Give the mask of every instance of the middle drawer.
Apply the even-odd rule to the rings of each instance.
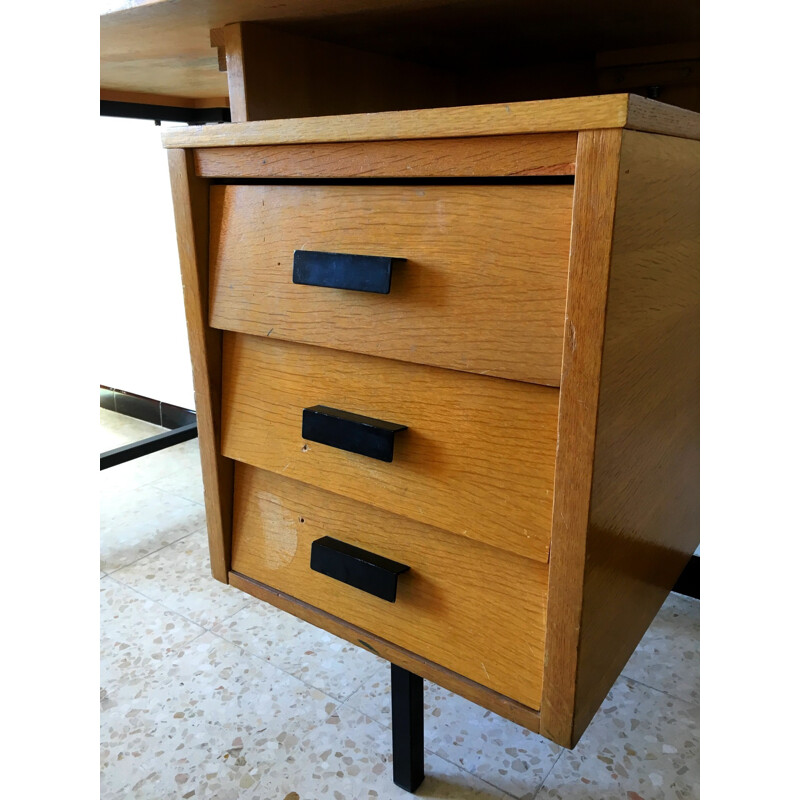
[[[221,451],[223,455],[539,561],[548,561],[559,391],[551,388],[242,334],[224,333]],[[303,409],[321,405],[407,426],[396,438],[393,461],[389,463],[302,439]]]

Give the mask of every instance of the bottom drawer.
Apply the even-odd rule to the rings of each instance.
[[[316,607],[534,709],[541,704],[545,606],[547,585],[547,564],[540,563],[242,463],[235,464],[232,570]],[[394,604],[310,569],[311,542],[328,536],[409,566],[409,571],[400,575]]]

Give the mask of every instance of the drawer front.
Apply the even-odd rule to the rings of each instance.
[[[452,532],[541,561],[547,561],[550,536],[558,402],[557,389],[241,334],[225,333],[223,345],[222,454],[228,457],[257,466]],[[303,412],[318,405],[407,427],[395,435],[391,462],[303,439]]]
[[[237,463],[235,477],[232,570],[314,606],[535,709],[540,707],[547,566],[265,471]],[[396,602],[390,602],[310,569],[311,542],[328,536],[409,566],[409,570],[398,577]]]
[[[522,185],[500,186],[362,186],[217,186],[211,188],[210,285],[210,324],[215,327],[361,353],[556,386],[560,379],[573,186]],[[389,294],[293,284],[294,250],[305,250],[406,259],[393,269]]]

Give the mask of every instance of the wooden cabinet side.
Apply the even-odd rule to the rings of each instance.
[[[578,655],[573,741],[577,741],[614,683],[696,547],[699,539],[699,141],[623,130],[611,254],[600,379]]]
[[[168,151],[168,155],[184,301],[188,332],[194,387],[212,574],[219,582],[228,583],[231,545],[233,478],[233,462],[220,455],[222,334],[208,326],[209,214],[208,180],[196,177],[192,150],[173,149]]]
[[[588,527],[607,292],[615,214],[622,134],[620,129],[579,131],[576,161],[559,404],[549,576],[541,721],[541,734],[566,747],[573,746],[573,722],[576,699],[576,679]]]

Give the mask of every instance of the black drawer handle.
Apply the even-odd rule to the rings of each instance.
[[[397,432],[406,430],[407,426],[384,421],[320,405],[303,409],[302,438],[390,463],[393,458],[394,437]]]
[[[293,283],[323,287],[387,294],[390,290],[393,264],[405,261],[403,258],[357,255],[316,251],[296,250],[294,254]]]
[[[324,537],[311,542],[311,569],[380,598],[395,603],[398,576],[409,570],[408,566],[330,537]]]

